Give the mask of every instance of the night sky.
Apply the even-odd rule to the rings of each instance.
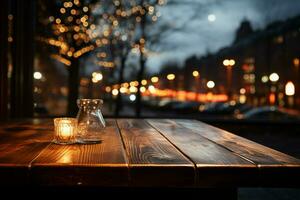
[[[159,31],[159,27],[166,24],[170,30],[162,34],[160,43],[154,45],[155,50],[160,53],[153,53],[148,60],[148,69],[151,73],[157,71],[164,62],[169,61],[173,62],[177,61],[181,63],[188,57],[195,54],[199,56],[204,54],[208,51],[212,53],[223,47],[231,44],[234,38],[234,34],[240,23],[243,19],[247,19],[251,21],[254,29],[261,29],[270,23],[279,20],[283,20],[300,14],[300,0],[168,0],[166,5],[159,9],[161,16],[153,29],[154,31]]]

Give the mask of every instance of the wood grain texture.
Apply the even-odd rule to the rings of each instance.
[[[20,185],[29,183],[29,170],[30,163],[46,146],[50,144],[53,135],[52,128],[49,120],[43,120],[35,121],[29,120],[24,122],[3,124],[0,127],[0,185]]]
[[[198,186],[206,187],[227,185],[228,186],[241,185],[244,183],[250,184],[257,180],[256,173],[256,166],[252,163],[242,158],[225,148],[203,137],[192,130],[168,120],[162,120],[147,120],[151,125],[159,131],[175,145],[196,164],[198,175]],[[252,179],[248,179],[250,175]]]
[[[146,186],[155,187],[164,186],[168,187],[177,186],[177,187],[181,186],[186,187],[194,185],[194,164],[191,162],[167,140],[157,131],[147,124],[144,120],[132,119],[119,119],[117,121],[125,146],[129,161],[130,180],[131,186],[137,186],[141,187]]]
[[[128,187],[217,187],[264,186],[299,187],[300,173],[300,163],[298,159],[222,130],[197,121],[185,120],[168,120],[160,119],[152,120],[132,119],[106,120],[108,125],[102,136],[102,143],[86,145],[57,145],[51,143],[53,136],[53,120],[20,120],[10,123],[0,123],[0,185],[25,185],[69,186],[80,185],[85,186]]]
[[[187,128],[196,132],[200,135],[207,138],[212,141],[223,146],[238,155],[252,161],[254,163],[255,163],[258,169],[257,181],[256,185],[272,187],[276,186],[288,186],[299,187],[300,185],[299,181],[300,177],[300,160],[293,157],[275,150],[254,142],[233,134],[226,131],[206,124],[198,121],[184,120],[172,120],[172,124],[179,124]]]
[[[35,184],[42,185],[72,185],[95,186],[124,186],[128,185],[128,166],[126,157],[120,135],[119,135],[115,120],[107,120],[107,125],[101,137],[102,142],[97,144],[86,144],[62,145],[52,144],[45,149],[43,151],[32,163],[32,173]]]
[[[281,165],[286,166],[296,165],[297,167],[300,163],[300,160],[288,155],[267,147],[244,138],[233,134],[226,131],[195,120],[172,120],[172,124],[179,124],[189,129],[194,131],[200,135],[208,139],[229,149],[237,154],[242,156],[250,160],[256,164],[260,167],[269,166],[267,165],[273,166],[277,166]]]

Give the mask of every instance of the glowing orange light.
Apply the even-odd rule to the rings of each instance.
[[[297,68],[299,66],[300,62],[299,58],[295,58],[293,61],[294,64]]]
[[[105,89],[106,92],[109,93],[111,92],[111,87],[110,86],[106,86]]]
[[[274,93],[271,93],[269,96],[269,100],[270,104],[274,104],[276,99],[276,97]]]

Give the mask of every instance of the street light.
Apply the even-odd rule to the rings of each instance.
[[[157,83],[159,80],[159,78],[155,76],[154,75],[151,79],[152,84],[153,83]]]
[[[229,61],[229,65],[232,66],[236,65],[235,64],[235,60],[234,59],[230,59]]]
[[[207,86],[210,90],[211,89],[215,87],[215,85],[214,81],[211,81],[211,80],[207,82]]]
[[[232,77],[232,68],[235,64],[235,60],[233,59],[225,59],[224,61],[223,59],[223,64],[226,68],[227,80],[227,86],[228,96],[230,99],[231,93]]]
[[[193,77],[198,77],[199,76],[199,72],[196,70],[192,72]]]
[[[277,73],[274,72],[269,75],[269,79],[273,85],[270,86],[271,94],[270,92],[269,99],[270,103],[273,104],[278,102],[277,95],[277,84],[276,84],[280,77],[279,76]]]
[[[227,67],[229,67],[227,66],[231,67],[235,65],[235,60],[233,59],[227,59],[223,60],[223,65]]]
[[[200,73],[196,70],[195,69],[192,73],[193,76],[195,80],[194,79],[195,83],[195,91],[196,89],[195,93],[196,91],[195,100],[197,100],[199,95],[200,95]],[[198,91],[199,93],[197,96]]]
[[[169,74],[168,73],[167,78],[170,82],[169,83],[170,90],[171,89],[175,92],[172,92],[172,98],[176,96],[176,91],[174,90],[176,90],[174,81],[172,81],[176,78],[175,74]]]
[[[174,80],[175,78],[175,74],[168,74],[167,77],[168,80]]]
[[[207,18],[209,22],[214,22],[216,20],[216,16],[213,14],[209,14]]]

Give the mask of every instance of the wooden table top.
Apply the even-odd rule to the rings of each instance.
[[[86,186],[127,187],[237,187],[247,186],[256,187],[265,186],[298,187],[300,178],[300,160],[280,152],[225,131],[195,120],[145,119],[106,119],[107,126],[102,136],[102,143],[85,145],[81,144],[67,145],[60,145],[52,143],[53,133],[53,120],[36,120],[22,121],[0,125],[0,185],[24,185],[67,186],[81,185]]]

